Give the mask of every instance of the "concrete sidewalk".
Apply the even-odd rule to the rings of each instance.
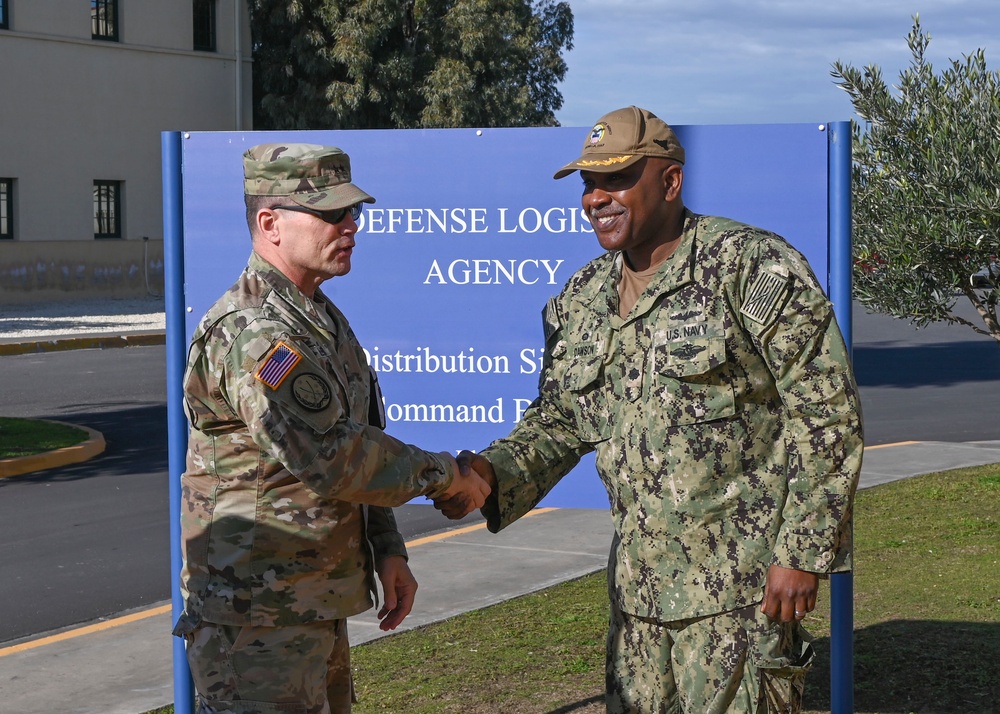
[[[416,607],[398,632],[419,627],[557,584],[605,568],[613,528],[607,511],[583,509],[540,509],[499,534],[489,534],[481,523],[410,541],[411,565],[420,583]],[[0,709],[25,714],[140,714],[172,702],[172,645],[169,603],[111,620],[0,647]],[[954,468],[1000,462],[1000,441],[966,443],[916,442],[867,448],[861,486],[865,488],[906,477]],[[372,611],[350,620],[351,643],[358,644],[383,636]]]
[[[607,511],[579,509],[539,509],[498,535],[490,534],[481,523],[410,541],[410,565],[420,583],[415,609],[396,632],[409,630],[526,594],[605,568],[612,528]],[[139,714],[173,702],[171,616],[168,602],[112,620],[0,647],[0,710],[23,714]],[[374,609],[348,621],[352,644],[360,644],[388,635],[379,629]]]
[[[0,306],[0,356],[62,350],[163,344],[165,340],[165,313],[163,297],[128,298],[89,298],[79,296],[61,301]]]

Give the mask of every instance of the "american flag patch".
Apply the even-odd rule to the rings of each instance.
[[[279,341],[269,354],[255,374],[256,378],[273,389],[277,388],[301,359],[301,355],[283,342]]]
[[[755,280],[746,297],[740,312],[760,324],[768,324],[773,319],[775,311],[784,297],[789,278],[769,271],[765,271]]]

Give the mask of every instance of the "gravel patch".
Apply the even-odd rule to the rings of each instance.
[[[153,332],[165,330],[165,314],[163,298],[151,298],[125,299],[96,299],[41,303],[29,305],[0,306],[0,339],[8,340],[23,338],[47,337],[59,335],[106,334],[121,334],[131,332]]]

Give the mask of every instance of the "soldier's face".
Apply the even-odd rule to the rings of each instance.
[[[289,266],[300,271],[318,283],[333,277],[345,275],[350,271],[352,252],[355,245],[354,237],[358,227],[349,210],[337,224],[331,224],[314,215],[289,211],[280,213],[279,224],[285,224],[281,234],[280,250]]]
[[[679,167],[663,160],[644,158],[635,164],[614,173],[580,172],[584,186],[582,203],[603,249],[625,251],[633,268],[644,269],[658,247],[673,238],[673,227],[679,201],[679,185],[673,190],[671,173]]]

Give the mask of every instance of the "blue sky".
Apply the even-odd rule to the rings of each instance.
[[[848,95],[836,86],[830,72],[835,59],[860,68],[871,63],[881,67],[886,81],[893,84],[912,57],[905,41],[917,12],[923,29],[932,36],[927,55],[938,72],[950,61],[983,47],[990,68],[1000,69],[1000,0],[843,0],[825,3],[814,0],[569,0],[575,17],[574,49],[564,54],[569,70],[560,87],[565,103],[555,116],[563,126],[590,126],[605,112],[631,104],[642,105],[671,124],[820,123],[854,118]]]

